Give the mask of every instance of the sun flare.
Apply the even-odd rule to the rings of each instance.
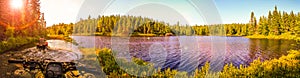
[[[23,0],[11,0],[11,6],[14,8],[21,8],[23,5]]]

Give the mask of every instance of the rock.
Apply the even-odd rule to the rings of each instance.
[[[173,34],[171,33],[166,33],[165,36],[173,36]]]
[[[11,75],[11,73],[9,72],[7,72],[6,75]]]
[[[12,56],[9,54],[4,55],[7,57],[8,57]]]

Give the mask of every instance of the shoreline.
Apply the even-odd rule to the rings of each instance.
[[[280,39],[289,40],[293,40],[300,41],[300,37],[299,37],[292,35],[274,35],[268,36],[262,35],[258,35],[244,36],[236,36],[232,35],[234,36],[216,36],[219,37],[243,37],[253,39]],[[172,36],[136,36],[138,35],[132,36],[108,36],[102,35],[104,36],[94,35],[69,35],[72,36],[92,36],[107,37],[174,37]],[[202,37],[206,36],[210,36],[208,35],[190,35],[193,36],[204,36]]]
[[[25,44],[19,46],[21,47],[15,47],[8,50],[6,50],[2,52],[0,52],[0,54],[4,54],[12,51],[21,51],[28,48],[37,46],[34,44],[37,42],[31,42],[33,43],[29,43]]]
[[[0,54],[3,53],[5,53],[11,51],[16,51],[20,50],[24,47],[28,47],[27,46],[35,44],[37,41],[37,39],[36,38],[28,37],[23,37],[25,38],[19,37],[14,37],[16,38],[11,38],[11,40],[1,41],[0,42]]]
[[[67,36],[63,35],[47,35],[46,39],[49,40],[62,40],[68,42],[70,42],[76,45],[78,45],[78,43],[71,37],[72,35]]]
[[[253,35],[249,36],[244,36],[244,37],[252,39],[280,39],[289,40],[293,40],[300,41],[300,37],[299,37],[292,35],[273,35],[269,36],[259,35]]]

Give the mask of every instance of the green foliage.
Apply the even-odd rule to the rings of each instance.
[[[233,64],[227,64],[224,66],[222,71],[213,73],[208,73],[209,65],[208,63],[199,70],[197,69],[195,72],[194,77],[199,78],[214,77],[216,76],[220,78],[232,78],[230,77],[237,78],[271,78],[275,77],[286,78],[299,78],[300,76],[299,74],[300,70],[300,65],[299,61],[300,57],[300,53],[299,51],[291,50],[287,56],[283,56],[278,59],[267,60],[263,62],[259,59],[253,61],[248,67],[241,65],[238,67],[233,66]]]
[[[293,11],[289,13],[283,11],[283,12],[278,11],[276,5],[274,11],[269,11],[268,17],[262,16],[259,18],[259,22],[257,23],[256,17],[254,16],[254,12],[251,12],[251,16],[250,21],[248,24],[225,24],[226,32],[227,36],[253,36],[250,38],[255,38],[257,37],[253,37],[258,35],[261,36],[268,36],[263,38],[273,38],[269,36],[271,36],[276,37],[274,36],[284,37],[286,38],[276,38],[279,39],[285,39],[290,38],[286,35],[289,34],[289,36],[295,36],[300,37],[299,33],[300,27],[300,19],[299,15],[300,13],[296,14],[293,13]]]
[[[116,60],[116,58],[112,55],[112,51],[111,50],[107,48],[104,48],[100,50],[96,50],[97,58],[101,66],[103,71],[108,75],[108,77],[116,78],[123,77],[130,77],[130,78],[134,77],[134,78],[138,76],[131,75],[128,73],[126,72],[131,72],[131,74],[137,74],[143,77],[148,77],[161,78],[184,77],[188,77],[187,74],[187,72],[180,72],[176,70],[174,70],[168,69],[162,72],[161,73],[160,69],[154,69],[152,64],[144,61],[141,59],[133,57],[132,60],[135,63],[129,63],[129,61],[124,59],[120,59]],[[120,69],[122,68],[118,65],[120,65],[127,67],[127,68]],[[152,75],[151,76],[147,76],[147,74],[151,74],[152,72]],[[140,66],[144,66],[146,67],[140,67]],[[116,62],[119,61],[119,63]],[[136,65],[141,65],[139,66]],[[145,65],[150,65],[148,66]]]
[[[268,17],[262,16],[260,17],[259,22],[256,26],[255,21],[255,17],[251,17],[254,16],[254,13],[251,13],[250,27],[247,29],[249,30],[247,35],[244,36],[248,36],[250,38],[262,38],[279,39],[291,39],[296,40],[300,37],[299,28],[300,27],[299,22],[300,19],[299,16],[300,13],[296,14],[292,13],[294,12],[292,11],[289,13],[282,11],[284,12],[281,12],[277,10],[277,6],[275,6],[275,8],[273,12],[269,11]],[[253,29],[255,33],[253,35]],[[229,30],[228,30],[229,32],[231,31]]]
[[[44,18],[44,14],[40,12],[40,0],[24,0],[23,8],[17,9],[13,11],[12,10],[12,9],[16,9],[10,6],[10,0],[0,0],[0,6],[1,4],[0,11],[0,52],[4,52],[9,50],[18,48],[26,44],[33,43],[36,39],[40,37],[44,37],[46,35],[45,28],[46,23]]]
[[[209,76],[209,68],[210,66],[208,62],[207,63],[206,62],[204,66],[202,66],[202,68],[200,70],[198,69],[195,70],[194,77],[199,78],[206,78],[207,76],[208,74]]]
[[[67,36],[72,35],[73,29],[74,24],[72,23],[68,24],[60,23],[56,25],[57,24],[55,24],[49,27],[47,27],[47,31],[48,35],[60,35]]]
[[[145,18],[144,18],[140,16],[139,17],[133,16],[124,16],[116,15],[112,15],[110,16],[98,16],[98,18],[89,18],[84,20],[82,19],[74,25],[74,33],[72,34],[79,35],[88,35],[107,36],[140,36],[137,34],[155,34],[155,36],[165,35],[167,33],[172,33],[170,28],[169,25],[163,22],[154,21],[153,19]]]
[[[291,35],[291,32],[287,32],[289,33],[284,33],[280,35],[276,36],[277,35],[271,35],[267,36],[263,35],[255,35],[247,36],[247,38],[256,38],[269,39],[280,39],[293,40],[298,40],[300,37],[294,36],[296,35]]]
[[[36,41],[38,40],[35,38],[27,37],[23,38],[25,37],[19,37],[13,38],[15,37],[11,37],[6,41],[1,41],[0,44],[0,53],[3,52],[13,49],[17,48],[24,45],[35,42]]]
[[[98,51],[96,51],[97,53],[96,52],[97,56],[98,61],[99,60],[101,67],[102,65],[102,69],[105,73],[109,74],[114,72],[115,73],[121,74],[123,72],[117,64],[114,57],[113,58],[112,51],[109,49],[105,48],[103,49],[102,49]]]
[[[135,33],[130,36],[132,36],[145,37],[154,37],[158,35],[154,34],[143,34]]]
[[[140,72],[136,72],[140,69],[136,69],[139,68],[134,66],[136,65],[129,64],[127,60],[123,59],[119,59],[121,63],[118,64],[116,58],[112,55],[112,51],[110,49],[104,48],[100,50],[97,50],[96,52],[97,56],[97,60],[98,59],[103,71],[108,75],[110,76],[108,77],[124,77],[129,76],[131,75],[125,72],[128,71],[136,73],[138,73]],[[145,65],[148,63],[138,58],[133,58],[133,61],[138,64],[141,65]],[[119,66],[119,64],[127,67],[131,67],[124,70]],[[139,73],[141,74],[143,74],[143,73]],[[133,75],[132,77],[134,77]],[[146,70],[145,71],[146,73]]]
[[[149,63],[139,58],[134,57],[133,56],[132,61],[139,65],[145,66],[145,65],[149,64]]]
[[[171,26],[171,31],[175,33],[174,34],[179,36],[184,35],[191,36],[196,34],[194,33],[199,33],[197,34],[201,35],[199,34],[204,35],[209,34],[207,32],[209,31],[208,28],[206,28],[202,26],[195,26],[193,27],[189,26],[185,25],[187,26],[181,26],[177,25],[175,26]],[[198,29],[196,31],[196,28],[200,28]]]
[[[170,25],[167,23],[159,21],[156,21],[152,19],[139,16],[122,16],[118,15],[104,16],[98,16],[98,18],[94,18],[90,17],[86,19],[82,19],[78,22],[74,24],[64,24],[54,25],[54,27],[49,28],[49,34],[53,35],[70,35],[71,33],[74,35],[85,35],[108,36],[164,36],[168,33],[172,33],[173,35],[180,36],[184,35],[189,36],[197,35],[202,36],[253,36],[257,35],[264,36],[275,36],[286,35],[287,32],[292,36],[300,37],[300,13],[294,15],[293,11],[289,13],[285,12],[281,12],[277,10],[277,6],[276,5],[274,11],[269,11],[268,16],[262,16],[258,19],[256,19],[254,12],[251,12],[250,19],[249,23],[243,24],[234,23],[232,24],[227,24],[205,25],[196,25],[192,26],[188,25],[180,25],[179,22],[174,25]],[[255,38],[254,36],[250,38]]]
[[[68,24],[60,23],[59,24],[55,24],[49,27],[47,27],[47,38],[50,39],[54,39],[65,40],[67,42],[72,42],[74,44],[79,44],[77,43],[71,38],[70,39],[70,35],[74,34],[73,33],[73,28],[74,24],[72,23]]]

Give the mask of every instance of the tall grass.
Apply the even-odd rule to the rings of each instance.
[[[9,37],[11,38],[6,39],[8,40],[0,41],[0,53],[3,52],[13,49],[15,49],[27,44],[34,43],[36,40],[37,42],[37,39],[32,37]]]
[[[280,35],[267,35],[269,36],[261,35],[257,35],[245,36],[248,38],[257,38],[260,39],[258,38],[267,39],[281,39],[294,40],[300,40],[300,37],[295,36],[297,35],[293,35],[290,33],[284,33]]]

